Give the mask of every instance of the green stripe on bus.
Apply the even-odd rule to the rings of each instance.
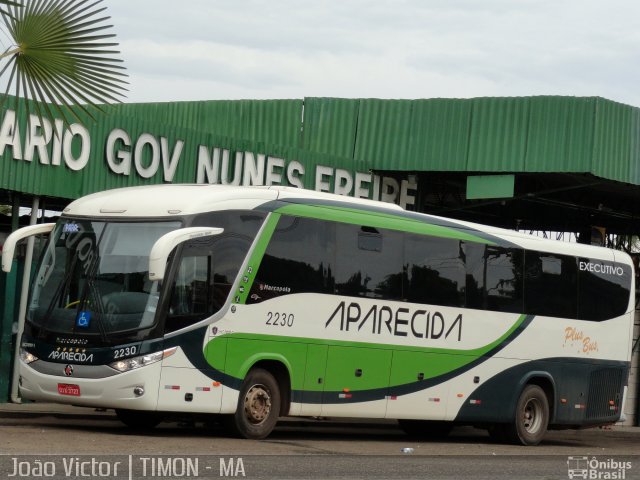
[[[252,253],[247,266],[247,271],[244,272],[240,280],[239,291],[234,299],[234,303],[239,304],[245,304],[254,281],[263,257],[280,217],[280,213],[271,213],[268,217],[258,239],[256,246]]]
[[[295,216],[312,218],[387,229],[461,240],[491,245],[498,245],[485,238],[453,228],[413,220],[379,212],[362,211],[343,207],[296,204],[290,204],[277,209],[278,213]]]
[[[304,381],[307,364],[305,353],[308,345],[327,345],[331,348],[342,348],[348,356],[348,349],[358,349],[358,355],[366,366],[377,365],[379,357],[389,356],[393,352],[393,364],[388,366],[387,376],[381,370],[379,375],[362,377],[358,382],[357,390],[366,390],[393,387],[415,381],[417,372],[424,373],[425,379],[447,374],[481,358],[508,340],[524,322],[527,316],[522,314],[506,332],[493,342],[474,349],[458,349],[423,347],[331,340],[314,338],[242,333],[227,334],[210,341],[205,349],[208,363],[214,368],[222,370],[228,375],[241,380],[252,366],[259,361],[280,358],[290,371],[292,390],[323,391],[338,390],[345,387],[347,383],[353,382],[353,371],[327,372],[326,381],[321,385]],[[212,352],[217,351],[216,342],[226,338],[228,346],[224,366],[215,361]]]

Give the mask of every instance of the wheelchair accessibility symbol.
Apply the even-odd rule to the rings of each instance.
[[[85,311],[81,311],[78,316],[76,322],[76,326],[80,328],[89,328],[90,324],[91,316],[91,312]]]

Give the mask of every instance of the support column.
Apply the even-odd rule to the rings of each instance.
[[[0,403],[6,403],[9,397],[12,357],[12,332],[14,320],[16,316],[16,293],[18,273],[17,260],[14,260],[13,268],[8,274],[0,273],[5,276],[3,296],[4,301],[0,319]],[[20,197],[16,194],[13,199],[12,212],[12,231],[16,230],[19,225],[19,219]]]
[[[23,332],[27,306],[28,290],[32,265],[35,238],[33,236],[28,238],[23,271],[22,284],[18,314],[18,326],[15,338],[12,379],[10,390],[10,400],[14,403],[20,403],[21,401],[18,392],[19,370],[18,371],[21,337]],[[30,225],[36,225],[39,211],[39,197],[34,197],[31,210]]]

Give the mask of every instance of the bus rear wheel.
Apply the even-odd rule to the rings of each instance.
[[[512,423],[508,424],[505,432],[508,440],[514,443],[530,446],[539,444],[546,432],[549,420],[549,405],[547,397],[543,389],[537,385],[527,385],[523,390],[517,402],[515,418]]]
[[[278,421],[281,403],[281,396],[279,386],[273,375],[266,370],[257,368],[249,372],[242,385],[235,414],[228,419],[227,425],[235,435],[249,439],[264,439],[271,433]]]

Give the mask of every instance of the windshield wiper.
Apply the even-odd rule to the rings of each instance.
[[[40,322],[38,336],[38,338],[44,338],[45,334],[44,328],[46,323],[50,321],[54,309],[57,302],[60,300],[63,293],[68,287],[76,266],[78,259],[78,254],[76,253],[73,257],[69,266],[67,272],[58,286],[55,291],[44,315]]]
[[[92,259],[85,272],[86,277],[83,289],[79,299],[78,307],[76,311],[76,321],[73,322],[72,332],[77,334],[76,329],[78,323],[77,319],[79,314],[84,310],[87,305],[87,297],[90,291],[96,305],[94,309],[99,332],[103,344],[107,343],[107,336],[103,321],[103,303],[95,284],[95,279],[99,264],[98,246],[106,230],[104,227],[99,239],[96,240],[95,249],[95,254]]]

